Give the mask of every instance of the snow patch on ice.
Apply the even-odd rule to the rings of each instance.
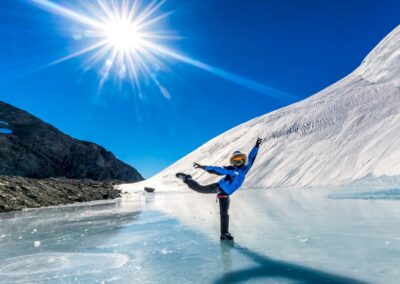
[[[160,251],[161,254],[165,255],[169,254],[173,252],[173,250],[170,250],[166,248],[162,248]]]

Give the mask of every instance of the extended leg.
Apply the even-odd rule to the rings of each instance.
[[[207,185],[201,185],[196,181],[192,179],[189,179],[184,182],[190,187],[188,188],[190,188],[195,191],[201,193],[209,194],[213,193],[217,193],[219,192],[219,188],[217,183],[215,183]]]
[[[228,212],[230,203],[230,199],[228,195],[227,197],[221,198],[219,198],[220,214],[221,237],[222,236],[226,234],[229,233],[229,216]]]

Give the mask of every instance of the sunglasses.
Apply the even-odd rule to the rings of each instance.
[[[236,158],[232,160],[232,163],[235,164],[243,164],[244,163],[244,159],[242,158]]]

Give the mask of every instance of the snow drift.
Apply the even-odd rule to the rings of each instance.
[[[336,186],[367,179],[373,182],[375,177],[381,180],[399,181],[400,171],[400,87],[400,26],[398,26],[368,55],[359,68],[345,78],[316,94],[302,101],[254,119],[236,127],[215,138],[145,182],[149,184],[179,185],[174,176],[176,172],[182,171],[190,174],[204,183],[217,181],[218,177],[191,168],[194,161],[208,165],[226,165],[230,156],[234,150],[250,151],[257,137],[265,137],[265,142],[261,148],[257,159],[244,185],[254,187],[305,187]]]

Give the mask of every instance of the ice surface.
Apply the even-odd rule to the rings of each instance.
[[[400,207],[397,200],[332,199],[331,195],[345,194],[349,189],[251,189],[241,190],[231,197],[231,231],[235,238],[235,244],[231,246],[219,242],[219,214],[214,195],[205,195],[172,189],[168,192],[157,192],[153,194],[133,192],[114,202],[93,202],[84,204],[40,209],[33,209],[14,213],[0,214],[0,283],[240,283],[397,283],[400,278],[400,219]],[[353,194],[368,192],[365,188],[359,189],[351,188]],[[33,246],[34,241],[40,241],[40,247]]]

